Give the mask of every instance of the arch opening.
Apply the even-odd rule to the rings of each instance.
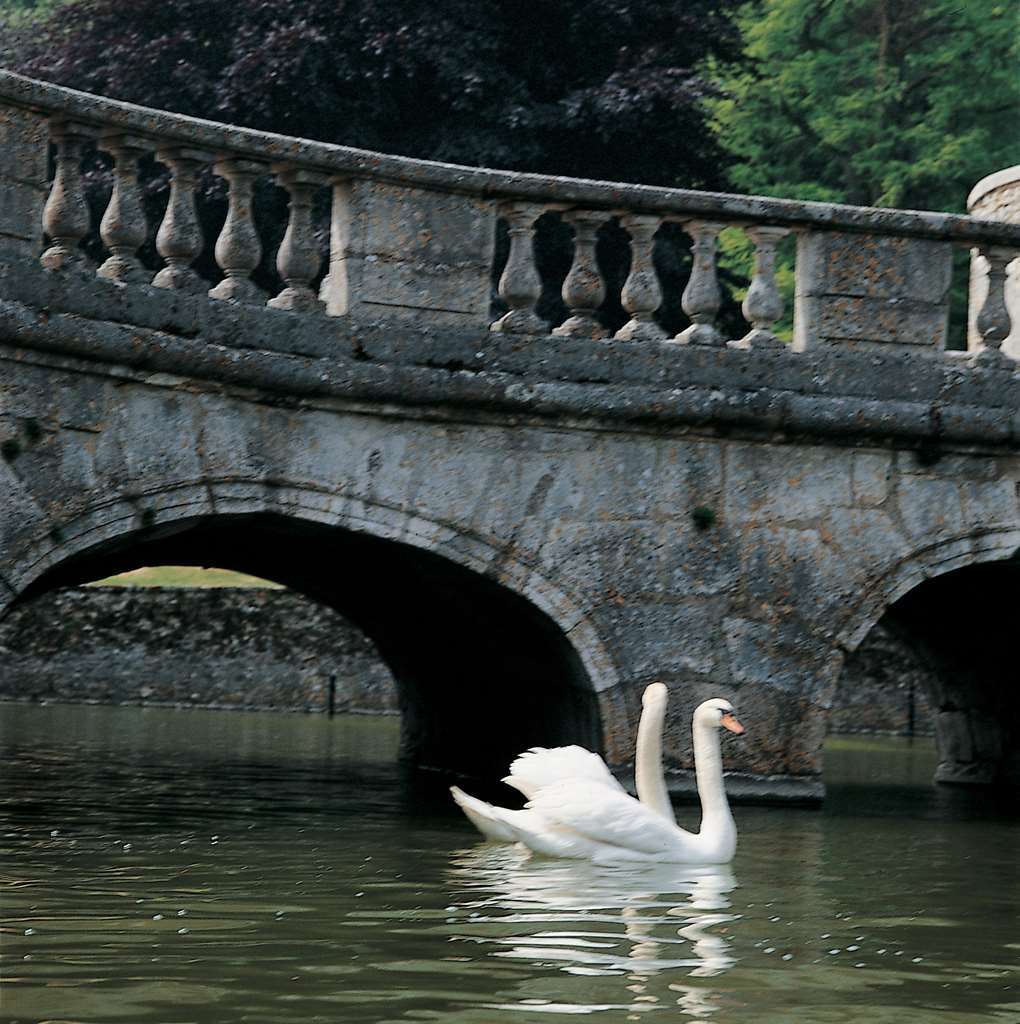
[[[835,699],[852,711],[853,687],[862,677],[871,676],[873,700],[868,723],[873,730],[908,735],[927,732],[934,733],[938,760],[934,780],[941,783],[1020,786],[1020,685],[1016,660],[1015,627],[1020,601],[1020,554],[1007,559],[966,566],[923,580],[892,603],[845,663]],[[909,674],[916,680],[917,691],[911,700]]]
[[[226,710],[270,710],[387,715],[397,712],[396,688],[390,673],[368,638],[334,610],[274,582],[215,567],[147,566],[82,586],[57,589],[25,601],[0,621],[0,699],[49,703],[90,703]]]
[[[600,751],[602,730],[595,693],[580,657],[563,631],[547,614],[497,580],[427,550],[408,544],[276,513],[260,512],[200,517],[134,531],[67,557],[38,578],[18,597],[20,603],[59,587],[75,586],[146,565],[215,566],[271,580],[334,609],[371,639],[396,682],[401,720],[400,758],[408,766],[489,779],[500,778],[515,755],[530,746],[578,743]]]

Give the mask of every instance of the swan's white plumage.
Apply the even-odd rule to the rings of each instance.
[[[511,765],[510,774],[502,780],[529,798],[533,797],[544,788],[567,779],[586,780],[606,786],[621,793],[626,792],[609,770],[601,756],[576,745],[553,748],[535,747],[519,756]]]
[[[543,819],[603,846],[627,848],[638,854],[665,855],[675,847],[678,833],[690,837],[690,833],[683,832],[622,790],[611,791],[602,785],[581,780],[567,779],[541,790],[527,805]]]
[[[743,732],[728,702],[715,698],[698,706],[693,717],[694,747],[698,789],[702,805],[702,821],[699,833],[686,832],[674,823],[662,774],[661,739],[667,693],[661,683],[646,688],[638,737],[639,792],[648,803],[632,798],[611,774],[601,757],[580,747],[533,748],[516,759],[504,781],[529,797],[524,810],[498,808],[451,787],[454,799],[477,828],[490,840],[521,843],[534,852],[550,856],[588,859],[600,864],[626,861],[716,864],[729,862],[736,849],[736,829],[725,797],[718,732],[721,725],[735,732]]]
[[[458,787],[452,785],[451,792],[455,800],[469,819],[483,835],[492,840],[506,842],[517,842],[518,837],[509,824],[507,817],[515,814],[519,815],[524,812],[495,807],[466,793]]]

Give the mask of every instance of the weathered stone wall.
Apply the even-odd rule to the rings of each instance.
[[[0,699],[117,703],[174,704],[205,707],[321,711],[327,709],[330,674],[336,675],[335,710],[390,714],[398,711],[395,684],[373,645],[356,627],[327,607],[285,590],[226,588],[70,588],[52,592],[20,608],[0,625]],[[932,712],[925,695],[925,667],[903,640],[880,623],[846,661],[829,714],[829,732],[908,734],[912,703],[915,734],[933,734]]]
[[[0,627],[0,698],[79,702],[175,704],[232,708],[263,708],[320,711],[328,708],[330,674],[336,675],[335,710],[388,713],[398,710],[393,679],[369,640],[333,610],[284,590],[234,589],[70,588],[52,592],[16,610]]]
[[[829,733],[875,733],[899,735],[933,735],[935,730],[934,715],[928,698],[932,685],[931,674],[911,647],[896,633],[880,622],[869,633],[862,643],[846,660],[835,691],[829,717]]]
[[[689,716],[696,702],[722,693],[731,696],[762,728],[731,752],[731,766],[778,789],[781,776],[814,793],[832,694],[846,651],[854,649],[889,605],[925,579],[961,566],[1010,557],[1020,543],[1019,458],[1010,451],[915,450],[839,438],[834,442],[649,424],[513,421],[491,412],[427,414],[390,406],[386,415],[356,408],[253,401],[247,393],[180,386],[177,378],[120,369],[116,378],[9,349],[1,370],[0,432],[12,442],[0,468],[1,570],[9,595],[87,580],[138,565],[195,561],[253,572],[320,597],[372,635],[420,711],[407,746],[430,765],[442,757],[468,762],[460,745],[477,737],[479,763],[488,750],[501,766],[525,744],[574,740],[599,744],[614,765],[630,760],[642,687],[660,679],[676,694],[666,733],[666,757],[678,770],[690,770]],[[544,625],[527,635],[506,616],[524,603],[567,637],[584,676],[568,693],[555,690],[564,672],[531,653]],[[590,736],[584,701],[597,700],[600,732]],[[485,737],[469,721],[481,712],[491,724]],[[565,728],[574,707],[584,729]],[[455,381],[487,376],[450,371]]]

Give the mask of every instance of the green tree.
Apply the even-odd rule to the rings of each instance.
[[[871,205],[962,211],[971,186],[988,173],[1015,162],[1020,130],[1020,10],[1015,3],[984,0],[755,0],[739,16],[751,64],[725,81],[729,96],[716,106],[720,142],[736,161],[729,172],[732,184],[743,191]]]
[[[1015,3],[984,0],[752,0],[737,17],[745,39],[747,63],[735,73],[719,75],[728,95],[716,103],[716,126],[722,147],[730,153],[729,182],[736,191],[855,204],[963,212],[969,190],[983,175],[1016,162],[1020,130],[1020,10]],[[966,253],[959,252],[951,305],[951,344],[962,344],[966,316]],[[722,243],[722,266],[734,278],[750,276],[751,246],[731,233]],[[786,300],[787,318],[779,333],[790,336],[794,282],[792,248],[788,244],[776,272]]]

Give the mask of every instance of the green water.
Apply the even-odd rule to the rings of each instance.
[[[2,1020],[12,1022],[475,1022],[487,1024],[564,1021],[582,1015],[602,1022],[709,1020],[722,1024],[988,1022],[1020,1021],[1018,826],[994,796],[931,788],[931,745],[887,741],[834,743],[828,753],[830,797],[823,811],[736,807],[740,844],[732,869],[599,868],[576,862],[529,859],[514,848],[485,845],[445,800],[407,786],[394,765],[395,720],[139,709],[7,706],[0,708],[2,877]]]

